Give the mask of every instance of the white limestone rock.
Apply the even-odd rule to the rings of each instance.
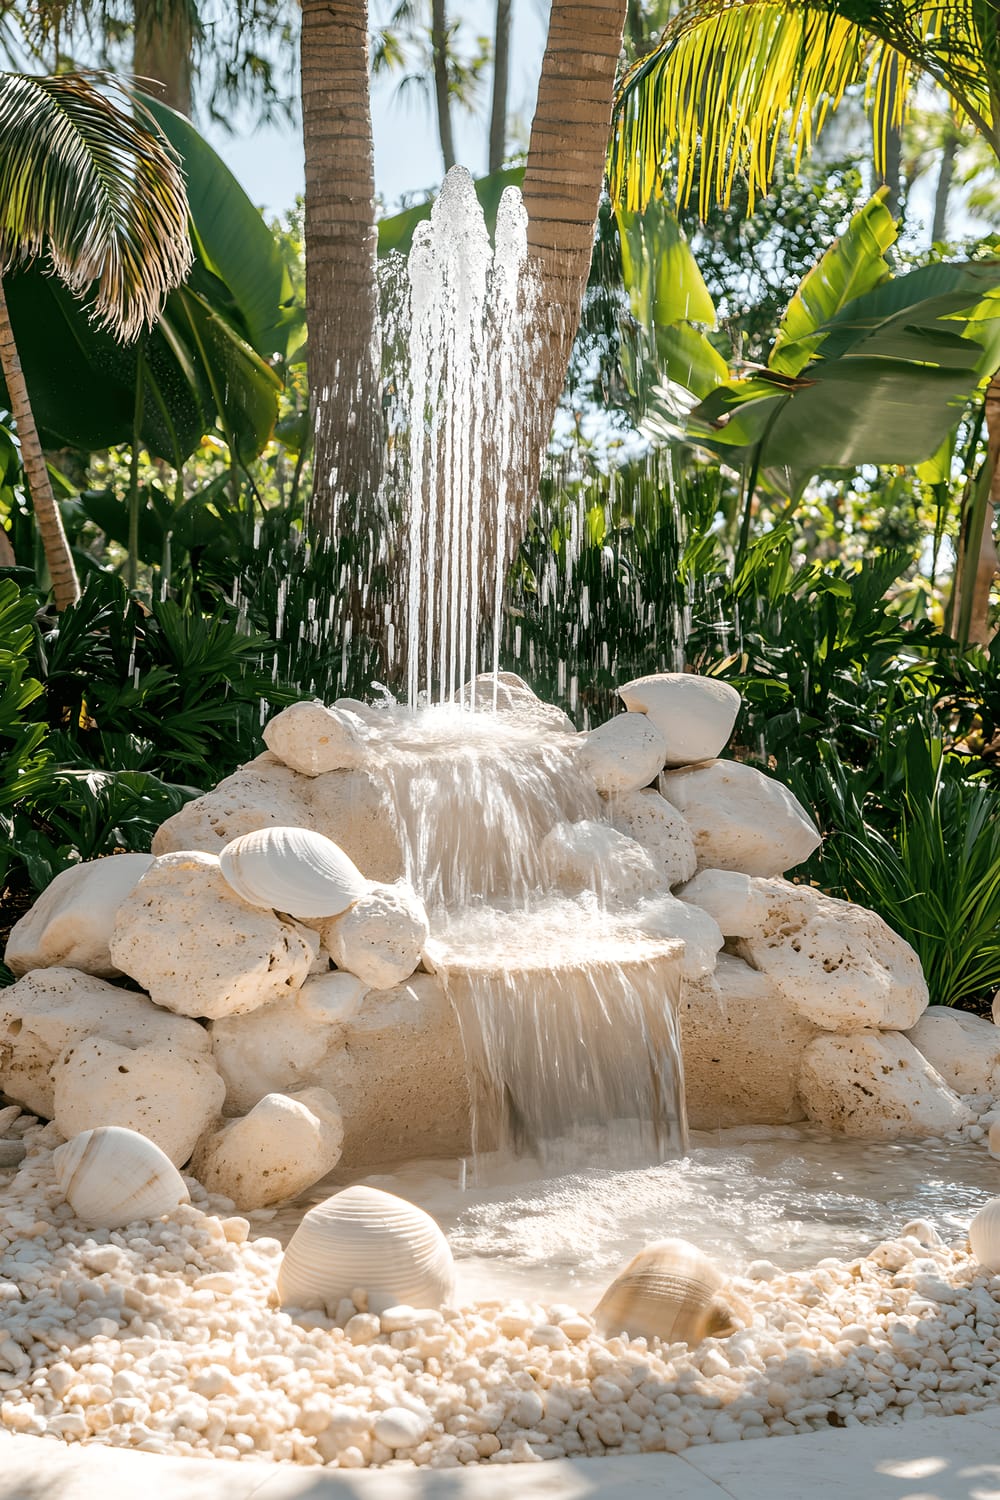
[[[716,956],[723,946],[724,937],[716,922],[707,912],[666,894],[640,904],[630,919],[637,930],[646,936],[665,939],[677,938],[683,940],[685,948],[681,964],[681,974],[686,979],[698,979],[712,972],[716,964]]]
[[[924,1011],[916,1025],[907,1034],[908,1038],[955,1092],[962,1095],[977,1094],[1000,1098],[1000,1027],[976,1015],[945,1006],[930,1006]]]
[[[928,1004],[928,989],[915,951],[877,915],[863,907],[825,895],[814,887],[777,880],[754,880],[755,893],[768,901],[767,920],[748,938],[740,942],[740,954],[754,967],[769,975],[798,1014],[819,1027],[833,1031],[854,1032],[864,1028],[905,1031],[914,1026]]]
[[[848,1035],[821,1034],[805,1049],[799,1079],[799,1095],[808,1118],[833,1131],[854,1137],[878,1139],[936,1136],[955,1131],[974,1120],[970,1111],[908,1039],[902,1034],[861,1031]]]
[[[116,987],[102,979],[69,968],[53,967],[33,971],[0,993],[0,1090],[27,1110],[49,1120],[54,1112],[53,1066],[65,1050],[94,1035],[127,1047],[165,1049],[194,1058],[207,1056],[211,1044],[208,1032],[195,1021],[168,1014],[142,995]]]
[[[820,837],[811,818],[790,791],[779,782],[744,763],[718,760],[662,773],[659,780],[659,792],[682,813],[692,830],[700,869],[734,870],[753,876],[776,876],[804,861],[820,845]]]
[[[634,840],[645,849],[670,887],[689,880],[697,868],[697,858],[692,832],[681,814],[653,788],[647,788],[611,795],[608,800],[608,810],[614,827]]]
[[[578,762],[582,771],[591,778],[599,791],[608,794],[637,790],[651,783],[664,764],[665,744],[663,736],[644,714],[627,712],[618,715],[579,738],[577,749]]]
[[[55,1124],[67,1139],[85,1130],[110,1125],[128,1128],[154,1142],[178,1168],[188,1160],[200,1136],[221,1111],[226,1087],[210,1057],[155,1044],[132,1048],[93,1035],[67,1048],[53,1067]]]
[[[752,936],[766,924],[769,909],[766,897],[757,880],[739,872],[704,868],[676,892],[680,899],[698,906],[709,913],[718,924],[726,938],[740,938]]]
[[[784,997],[769,977],[755,971],[739,958],[720,952],[713,975],[683,981],[679,1011],[688,1120],[692,1129],[707,1130],[754,1124],[768,1125],[793,1123],[804,1118],[797,1087],[803,1054],[818,1030],[790,1009]]]
[[[239,1210],[248,1211],[292,1198],[327,1175],[339,1162],[343,1139],[343,1123],[335,1100],[324,1089],[308,1088],[294,1095],[267,1093],[245,1117],[227,1121],[201,1138],[189,1170],[209,1192],[231,1198]]]
[[[632,838],[605,823],[583,820],[576,823],[559,823],[545,836],[540,847],[549,880],[565,892],[595,891],[605,902],[613,900],[625,906],[633,906],[641,898],[666,890],[666,878],[649,853]]]
[[[365,722],[358,714],[343,708],[328,708],[318,701],[304,701],[293,704],[279,712],[264,728],[263,737],[268,749],[287,766],[309,778],[335,770],[354,769],[364,764],[367,753]]]
[[[342,697],[335,700],[332,706],[334,709],[348,712],[360,719],[367,728],[384,729],[391,723],[389,712],[389,704],[385,702],[375,705],[350,697]]]
[[[227,1083],[226,1110],[231,1113],[244,1115],[269,1092],[297,1093],[322,1077],[322,1067],[329,1054],[346,1045],[347,1027],[358,1016],[369,988],[355,976],[342,971],[309,977],[297,992],[259,1008],[249,1014],[215,1020],[210,1027],[211,1043],[216,1064]]]
[[[422,902],[413,889],[403,881],[390,885],[374,884],[344,913],[323,924],[321,930],[323,946],[340,969],[355,975],[373,989],[384,990],[401,983],[415,971],[429,934],[427,915]]]
[[[538,698],[528,684],[518,674],[502,671],[497,673],[482,673],[464,684],[455,695],[455,700],[465,705],[472,705],[478,711],[495,711],[511,718],[526,726],[574,734],[577,728],[561,709]]]
[[[382,883],[391,883],[404,877],[406,862],[385,782],[367,769],[324,772],[308,782],[308,803],[306,816],[298,821],[331,839],[345,852],[368,879]]]
[[[686,673],[656,673],[636,679],[618,688],[618,694],[629,710],[646,713],[662,735],[666,744],[665,765],[675,767],[713,759],[721,753],[731,735],[742,701],[739,692],[729,684],[715,678]]]
[[[152,853],[157,856],[184,851],[196,850],[216,854],[234,838],[270,826],[309,826],[309,800],[310,780],[289,768],[268,750],[220,782],[213,790],[191,801],[160,826],[152,842]]]
[[[235,894],[222,875],[217,856],[191,851],[159,857],[118,911],[110,947],[113,963],[146,988],[155,1003],[179,1014],[208,1018],[247,1012],[300,988],[318,952],[318,936],[303,926],[264,909],[252,907]]]
[[[79,863],[59,873],[10,932],[4,962],[17,977],[37,968],[66,967],[108,979],[120,975],[110,959],[109,942],[117,909],[152,863],[152,856],[140,853],[123,853],[107,858]]]

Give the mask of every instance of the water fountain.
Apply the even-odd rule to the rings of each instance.
[[[413,252],[409,585],[398,623],[408,700],[293,704],[265,727],[266,752],[164,823],[148,856],[122,855],[65,871],[12,933],[5,960],[20,978],[0,998],[0,1296],[12,1310],[0,1339],[0,1424],[11,1430],[170,1452],[354,1467],[397,1459],[448,1464],[661,1449],[863,1419],[888,1421],[916,1400],[936,1412],[971,1410],[990,1400],[997,1343],[991,1221],[982,1220],[977,1261],[927,1220],[957,1233],[985,1195],[994,1167],[981,1149],[1000,1081],[996,1028],[964,1017],[960,1044],[932,1010],[915,955],[875,916],[784,878],[819,842],[810,818],[780,783],[722,755],[740,704],[729,686],[673,672],[621,685],[622,712],[585,734],[496,665],[505,542],[500,480],[516,439],[523,213],[506,198],[493,255],[465,181],[453,177]],[[901,1338],[944,1360],[955,1334],[934,1315],[940,1301],[972,1318],[956,1383],[910,1384]],[[663,1246],[639,1259],[589,1316],[615,1270],[648,1241],[682,1233],[738,1271],[724,1278],[691,1251]],[[382,1286],[346,1285],[344,1265],[369,1267]],[[643,1322],[643,1299],[687,1314]],[[442,1234],[397,1195],[433,1212]],[[488,411],[497,442],[480,442]]]

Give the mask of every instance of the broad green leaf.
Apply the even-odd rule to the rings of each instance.
[[[702,399],[728,378],[728,369],[725,361],[704,334],[689,324],[680,323],[674,326],[657,328],[656,333],[656,345],[659,369],[675,382]]]
[[[653,200],[642,215],[618,210],[623,273],[633,315],[646,329],[661,328],[684,322],[716,326],[716,311],[694,256],[675,216],[662,200]]]
[[[896,224],[884,203],[886,189],[881,189],[852,219],[846,231],[825,253],[800,284],[782,319],[768,362],[769,368],[786,375],[799,375],[825,340],[824,328],[842,309],[889,277],[890,271],[884,254],[897,238]]]

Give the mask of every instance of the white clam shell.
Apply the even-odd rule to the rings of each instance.
[[[428,1214],[406,1200],[367,1186],[354,1186],[335,1194],[306,1213],[287,1248],[279,1270],[278,1289],[282,1304],[302,1308],[326,1308],[331,1312],[341,1298],[348,1297],[355,1288],[366,1288],[373,1309],[401,1304],[437,1309],[450,1298],[454,1287],[454,1264],[451,1250],[440,1228]]]
[[[89,1227],[114,1229],[135,1221],[146,1221],[163,1217],[190,1197],[181,1175],[162,1150],[144,1136],[125,1127],[103,1126],[78,1133],[53,1153],[53,1164],[57,1182],[77,1217]]]
[[[633,1258],[604,1294],[593,1314],[598,1330],[610,1338],[624,1332],[630,1337],[656,1337],[667,1343],[697,1343],[706,1337],[727,1335],[737,1327],[732,1310],[720,1294],[726,1283],[714,1265],[697,1247],[679,1238],[650,1243]]]
[[[341,848],[327,837],[303,827],[265,827],[232,840],[219,853],[221,873],[238,896],[253,906],[269,908],[303,919],[333,917],[343,913],[367,891],[369,883]]]
[[[1000,1196],[990,1200],[980,1209],[971,1222],[969,1232],[970,1245],[974,1257],[984,1267],[994,1273],[1000,1272]]]

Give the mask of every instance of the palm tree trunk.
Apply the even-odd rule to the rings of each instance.
[[[931,232],[931,244],[944,241],[947,230],[947,220],[948,204],[959,140],[958,133],[950,130],[943,144],[936,187]]]
[[[456,161],[450,107],[450,94],[448,72],[448,31],[445,0],[432,0],[431,45],[439,136],[445,171],[449,171]]]
[[[492,174],[502,167],[506,151],[506,126],[509,83],[509,68],[512,0],[496,0],[496,15],[491,113],[489,143],[488,171]]]
[[[378,328],[374,162],[368,79],[368,24],[366,0],[303,0],[301,41],[303,134],[305,157],[306,310],[309,333],[309,382],[314,425],[314,480],[309,522],[313,534],[327,538],[346,529],[379,525],[377,495],[381,477],[381,402],[377,348]]]
[[[75,566],[52,489],[19,358],[5,295],[2,277],[0,277],[0,364],[21,446],[22,463],[51,580],[56,606],[61,612],[80,598],[80,590]]]
[[[191,114],[192,93],[194,27],[190,8],[185,0],[134,0],[134,26],[133,71],[137,78],[153,80],[160,86],[154,92],[161,101],[186,116]]]

